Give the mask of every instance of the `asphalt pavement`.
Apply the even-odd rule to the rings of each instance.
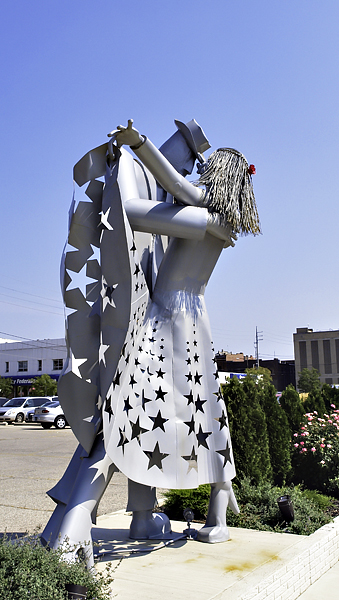
[[[69,426],[63,430],[51,429],[45,430],[38,424],[0,424],[0,533],[31,533],[38,529],[43,529],[54,509],[55,504],[46,494],[59,480],[67,466],[77,445],[77,441]],[[120,473],[115,473],[99,505],[98,516],[126,508],[127,498],[127,478]]]

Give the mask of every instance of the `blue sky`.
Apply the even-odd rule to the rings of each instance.
[[[259,355],[263,358],[293,358],[292,334],[297,327],[308,326],[318,330],[339,329],[337,260],[338,204],[338,97],[339,3],[335,0],[259,0],[255,3],[247,0],[187,0],[166,2],[126,0],[70,0],[2,0],[0,24],[1,76],[1,202],[0,337],[44,338],[63,337],[64,331],[62,302],[59,287],[59,262],[67,231],[67,214],[72,194],[72,167],[86,151],[106,141],[106,133],[132,117],[136,126],[158,146],[175,131],[174,118],[187,121],[194,117],[204,129],[214,149],[225,145],[238,148],[257,169],[254,185],[263,232],[262,236],[240,238],[234,248],[224,251],[208,285],[206,297],[216,349],[252,353],[256,326],[263,332]]]

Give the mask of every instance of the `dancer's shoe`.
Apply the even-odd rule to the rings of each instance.
[[[198,541],[209,543],[218,543],[227,541],[230,537],[226,522],[226,513],[228,505],[236,515],[240,512],[234,493],[231,482],[228,481],[211,484],[211,491],[208,514],[205,525],[198,533],[197,537]]]
[[[134,540],[157,539],[165,539],[171,532],[171,525],[167,516],[163,513],[155,513],[150,510],[143,511],[134,511],[132,521],[131,521],[129,537]]]

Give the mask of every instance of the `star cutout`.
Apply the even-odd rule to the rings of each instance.
[[[110,466],[110,462],[106,460],[106,456],[104,458],[93,464],[94,465],[89,466],[89,469],[96,469],[96,472],[90,484],[91,485],[97,479],[102,475],[104,478],[105,482],[108,477],[108,473]]]
[[[124,410],[127,414],[128,415],[129,410],[133,409],[134,408],[130,405],[129,400],[129,395],[126,400],[125,398],[124,401],[124,405],[123,412]]]
[[[134,254],[134,253],[137,249],[133,240],[133,244],[131,248],[130,247],[130,252],[133,252],[133,256]]]
[[[165,373],[165,372],[161,370],[161,368],[157,371],[156,371],[158,379],[160,376],[160,378],[164,378],[163,377]]]
[[[191,435],[189,434],[194,433],[195,427],[195,423],[193,415],[192,416],[191,421],[184,422],[188,427],[189,428],[188,435]]]
[[[197,362],[199,361],[199,357],[196,352],[194,356],[194,361]]]
[[[155,390],[156,396],[156,400],[160,399],[164,401],[165,403],[165,396],[168,392],[163,391],[160,385],[158,390]]]
[[[79,368],[83,363],[85,363],[87,359],[85,358],[75,358],[72,352],[72,363],[71,361],[72,367],[72,371],[77,377],[82,378]]]
[[[162,418],[160,409],[155,417],[149,417],[153,422],[153,424],[152,431],[158,428],[163,429],[161,430],[165,431],[164,424],[169,419]]]
[[[107,366],[106,364],[105,353],[110,346],[108,345],[103,344],[101,340],[101,342],[99,348],[99,363],[102,361],[105,367]],[[102,339],[102,336],[101,337]]]
[[[187,456],[182,456],[182,458],[188,462],[188,468],[187,475],[190,471],[190,470],[194,468],[197,472],[197,459],[198,457],[195,451],[194,445],[192,448],[191,454]]]
[[[187,382],[192,381],[192,379],[193,377],[191,372],[187,373],[189,374],[185,374],[186,379],[187,377]]]
[[[112,207],[109,207],[106,212],[101,214],[101,222],[104,227],[108,230],[113,230],[113,228],[109,222],[108,221],[109,215],[111,208]]]
[[[189,358],[184,361],[188,364],[186,365],[189,365],[191,364],[191,359]]]
[[[103,280],[103,285],[100,293],[103,301],[103,312],[106,308],[108,304],[109,305],[116,309],[116,306],[113,299],[113,293],[116,288],[117,288],[118,284],[114,284],[109,286],[105,280]]]
[[[199,426],[199,431],[196,435],[198,443],[198,447],[202,446],[209,450],[209,447],[206,440],[209,435],[211,435],[212,432],[203,432],[202,430],[201,423]]]
[[[187,395],[184,395],[184,397],[188,400],[187,405],[187,406],[192,403],[193,405],[194,403],[194,399],[192,391],[189,391],[191,392]]]
[[[228,442],[228,440],[226,446],[225,450],[215,451],[224,457],[224,462],[223,467],[225,467],[228,461],[231,465],[232,464],[230,452],[230,448]]]
[[[132,430],[131,440],[134,440],[132,439],[136,438],[140,446],[141,443],[140,440],[140,436],[144,433],[148,431],[147,429],[141,427],[139,421],[139,415],[135,424],[131,420],[130,422]]]
[[[145,412],[145,407],[146,403],[151,402],[151,399],[145,397],[144,390],[142,390],[142,407]]]
[[[196,372],[195,376],[194,374],[194,379],[195,383],[199,383],[197,384],[201,385],[200,379],[201,379],[203,375],[199,375],[197,371]]]
[[[213,374],[216,380],[217,378],[218,380],[218,371],[216,370]]]
[[[135,379],[133,374],[130,375],[130,379],[129,386],[130,384],[133,390],[133,386],[138,382]]]
[[[105,409],[104,407],[105,412],[107,412],[109,416],[109,422],[111,421],[111,417],[115,415],[114,414],[111,405],[111,396],[110,396],[106,398],[105,405]]]
[[[122,374],[122,372],[118,370],[117,371],[115,377],[113,381],[113,388],[114,390],[117,385],[120,385],[120,378]]]
[[[162,461],[169,455],[164,453],[160,452],[159,444],[157,441],[153,451],[144,451],[144,452],[149,459],[148,470],[154,466],[158,467],[161,471],[163,470],[162,465]]]
[[[120,439],[118,443],[117,447],[122,447],[123,455],[124,453],[124,447],[128,442],[128,440],[125,431],[125,425],[123,429],[123,431],[119,426]]]
[[[220,430],[224,427],[228,427],[227,421],[227,417],[223,410],[222,409],[222,414],[220,418],[215,418],[215,420],[219,422],[220,426]]]
[[[140,268],[138,264],[135,265],[135,270],[134,275],[137,276],[138,276],[139,272],[140,272]]]
[[[158,360],[161,362],[163,362],[165,357],[161,354],[162,355],[158,356]]]
[[[201,401],[200,396],[198,393],[197,400],[195,402],[196,412],[200,411],[200,412],[204,413],[203,404],[207,402],[207,400],[202,400]]]
[[[193,344],[196,348],[197,344],[197,341],[195,340],[194,339]]]

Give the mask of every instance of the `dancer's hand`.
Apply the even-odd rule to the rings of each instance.
[[[207,228],[207,232],[211,234],[220,239],[224,240],[224,249],[230,246],[234,247],[237,236],[232,230],[230,223],[222,224],[220,216],[218,213],[209,213],[208,216]]]
[[[139,144],[144,139],[134,127],[133,129],[133,119],[129,119],[127,127],[120,125],[117,126],[117,130],[115,130],[108,134],[109,137],[115,137],[118,147],[124,145],[135,146]]]

